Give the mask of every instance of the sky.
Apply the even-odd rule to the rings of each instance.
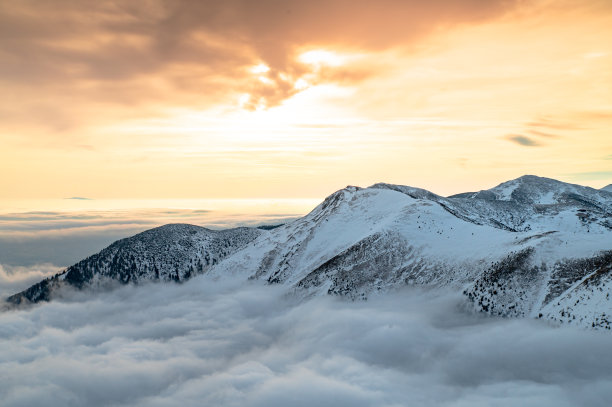
[[[307,0],[142,0],[138,1],[0,0],[0,298],[20,291],[122,238],[164,223],[185,222],[216,228],[284,223],[305,214],[330,193],[346,186],[389,182],[425,188],[441,195],[484,189],[528,173],[599,188],[612,183],[612,3],[608,0]],[[396,406],[405,404],[459,406],[517,405],[534,406],[608,405],[612,392],[609,334],[554,326],[535,320],[496,319],[466,312],[460,295],[408,289],[356,303],[328,296],[300,302],[279,288],[241,281],[212,281],[204,274],[186,284],[123,286],[107,292],[63,292],[49,304],[0,313],[0,407],[46,403],[51,406],[283,405]]]
[[[347,185],[367,186],[380,181],[422,187],[442,195],[484,189],[527,173],[600,188],[612,182],[612,4],[606,0],[434,0],[430,1],[266,0],[189,1],[183,0],[109,1],[0,1],[0,200],[82,197],[94,199],[283,198],[322,198]]]

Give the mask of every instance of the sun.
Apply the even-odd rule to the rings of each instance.
[[[319,65],[331,66],[333,67],[343,65],[346,61],[345,57],[337,53],[332,51],[319,49],[320,50],[311,50],[303,53],[299,55],[298,60],[303,63],[310,65]]]

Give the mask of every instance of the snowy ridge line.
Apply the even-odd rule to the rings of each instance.
[[[11,304],[46,301],[61,293],[61,288],[94,289],[109,282],[121,284],[138,284],[145,281],[184,282],[197,275],[205,273],[218,279],[234,276],[283,286],[293,295],[306,298],[317,295],[337,295],[353,299],[366,299],[406,285],[417,285],[464,292],[467,301],[476,311],[507,317],[541,316],[557,323],[571,323],[586,327],[601,327],[602,314],[612,315],[608,292],[612,284],[608,275],[612,261],[606,254],[612,250],[612,193],[550,179],[528,175],[501,184],[491,189],[443,197],[420,188],[380,183],[364,188],[349,186],[332,194],[308,214],[290,223],[268,230],[245,228],[215,231],[190,225],[166,225],[117,242],[59,274],[9,298]],[[562,300],[571,293],[595,301],[594,291],[606,293],[588,308]],[[572,315],[571,322],[557,316],[565,310]]]

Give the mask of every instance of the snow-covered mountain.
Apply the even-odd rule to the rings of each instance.
[[[65,285],[80,288],[106,285],[112,282],[127,283],[136,283],[155,280],[181,282],[196,274],[205,272],[226,257],[256,238],[263,231],[253,228],[239,228],[217,231],[197,226],[185,224],[170,224],[145,231],[129,238],[118,240],[100,252],[79,262],[60,273],[8,298],[9,302],[19,304],[24,301],[35,302],[50,299],[53,291]]]
[[[488,190],[443,197],[422,189],[390,184],[376,184],[368,188],[347,187],[329,196],[309,214],[295,221],[272,230],[237,229],[221,232],[204,231],[203,236],[230,234],[236,244],[212,245],[205,238],[189,239],[186,234],[201,235],[184,225],[172,237],[155,229],[117,243],[46,282],[49,287],[64,281],[78,287],[96,280],[98,275],[125,283],[159,278],[183,280],[195,273],[205,272],[218,278],[229,276],[263,280],[271,284],[282,284],[295,295],[306,297],[323,294],[336,294],[356,299],[376,295],[407,284],[459,290],[476,310],[503,316],[528,316],[584,326],[608,328],[612,308],[608,293],[612,284],[612,193],[534,176],[524,176]],[[49,299],[49,294],[38,295],[35,286],[13,297],[9,301]],[[197,267],[204,251],[220,261]],[[121,257],[121,267],[115,267],[118,250],[112,247],[126,241]],[[137,238],[149,232],[148,239]]]
[[[612,192],[612,184],[610,184],[606,186],[602,188],[601,189],[601,190],[609,192]]]

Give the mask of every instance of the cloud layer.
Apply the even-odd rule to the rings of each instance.
[[[608,334],[549,327],[537,321],[484,318],[462,312],[459,298],[408,290],[363,302],[347,302],[327,297],[297,302],[276,287],[225,281],[212,282],[201,276],[183,285],[151,285],[128,287],[88,297],[85,293],[65,293],[64,299],[28,310],[0,313],[0,389],[2,406],[36,405],[43,399],[48,406],[177,406],[213,405],[236,406],[394,406],[407,405],[488,406],[540,406],[607,405],[612,393],[611,357]]]
[[[216,101],[227,92],[247,92],[266,105],[275,105],[296,92],[295,83],[300,76],[314,68],[297,61],[297,53],[304,48],[320,46],[358,50],[384,50],[398,45],[409,47],[426,34],[444,27],[485,20],[501,15],[518,3],[512,0],[414,1],[387,0],[375,2],[358,2],[342,0],[287,1],[267,0],[255,2],[244,0],[216,1],[196,1],[184,0],[131,2],[101,1],[94,4],[72,1],[57,0],[50,2],[25,1],[0,5],[0,78],[18,85],[21,92],[30,87],[73,97],[94,97],[99,101],[130,105],[169,97],[203,106]],[[19,111],[60,130],[77,124],[80,119],[49,101],[36,98]],[[270,68],[264,83],[249,73],[248,68],[262,62]],[[339,74],[346,80],[363,78],[364,72],[343,71]],[[5,104],[0,112],[6,120],[12,116],[10,105]]]
[[[242,213],[238,208],[231,211],[224,211],[200,209],[151,209],[84,211],[55,211],[12,213],[0,214],[0,265],[30,267],[48,263],[59,266],[69,266],[86,257],[99,251],[116,240],[127,237],[151,228],[170,223],[188,223],[216,229],[221,229],[242,226],[272,225],[287,222],[304,213],[290,213],[291,208],[277,208],[280,213]],[[253,207],[244,207],[242,211],[253,211]],[[0,289],[4,288],[0,278]],[[14,268],[16,274],[20,269]],[[269,201],[268,206],[274,207]]]

